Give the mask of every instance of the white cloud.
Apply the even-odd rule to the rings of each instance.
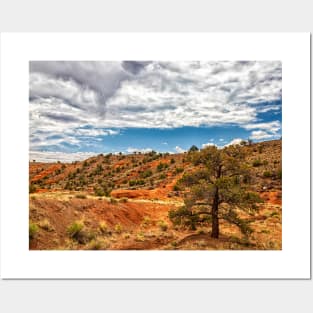
[[[211,142],[207,142],[209,143],[202,144],[202,147],[203,149],[210,146],[217,146],[213,143]]]
[[[95,137],[101,135],[114,135],[114,128],[134,127],[151,128],[170,128],[188,126],[238,125],[247,129],[257,129],[269,132],[263,123],[255,124],[259,112],[278,111],[281,104],[266,104],[281,100],[281,62],[262,61],[236,62],[229,61],[217,62],[80,62],[30,62],[30,120],[31,148],[44,147],[46,142],[42,135],[38,135],[38,131],[47,132],[47,136],[67,134],[66,140],[75,140],[74,136],[84,136]],[[280,125],[271,125],[273,134]],[[91,124],[94,130],[84,127]]]
[[[279,132],[281,129],[281,123],[278,121],[270,121],[272,122],[262,123],[248,124],[243,126],[244,128],[248,130],[253,130],[251,133],[250,138],[250,139],[254,140],[258,140],[274,138],[278,136],[279,136]],[[257,129],[255,130],[252,129]]]
[[[273,133],[277,133],[281,128],[281,123],[278,121],[273,121],[265,123],[260,123],[248,124],[241,126],[244,128],[248,130],[255,129],[259,129]]]
[[[273,137],[273,134],[270,134],[262,130],[257,130],[259,131],[252,131],[250,138],[251,139],[253,140],[268,139]]]
[[[187,150],[185,150],[178,146],[176,146],[175,149],[176,152],[179,153],[183,153]]]
[[[129,153],[139,152],[144,153],[148,153],[152,151],[152,149],[150,148],[145,148],[141,149],[130,147],[129,147],[125,150]]]
[[[97,154],[94,153],[86,152],[66,153],[62,152],[37,151],[30,151],[29,155],[30,161],[34,160],[37,162],[55,162],[59,161],[69,163],[75,161],[79,161],[84,160]]]
[[[245,63],[237,62],[160,62],[146,68],[139,77],[134,80],[126,80],[122,82],[120,87],[107,103],[107,118],[114,127],[120,123],[129,127],[170,127],[209,125],[220,125],[228,123],[241,125],[255,121],[258,110],[264,109],[262,103],[281,99],[281,67],[280,62],[249,62]]]
[[[75,134],[75,135],[84,136],[102,136],[115,135],[119,134],[119,131],[115,130],[107,129],[95,129],[93,128],[89,129],[85,129],[81,128],[71,132]]]
[[[226,143],[225,147],[228,146],[233,145],[237,145],[241,143],[243,139],[240,138],[236,138],[232,140],[227,144]]]

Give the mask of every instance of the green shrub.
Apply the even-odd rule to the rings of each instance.
[[[139,180],[130,180],[129,182],[129,186],[144,185],[145,183],[145,181],[141,179]]]
[[[181,168],[176,168],[175,171],[176,174],[182,173],[184,170],[184,169],[180,167]]]
[[[97,197],[101,197],[105,196],[105,193],[103,189],[98,187],[95,187],[94,190],[94,192]]]
[[[33,223],[30,222],[29,225],[29,239],[31,240],[35,238],[37,234],[39,229],[37,225]]]
[[[270,217],[279,217],[279,214],[276,212],[272,212],[270,215]]]
[[[108,226],[106,222],[105,221],[101,221],[100,223],[99,221],[99,229],[101,233],[106,234],[108,231]]]
[[[169,167],[169,165],[165,163],[160,162],[157,167],[157,171],[159,171],[159,172]]]
[[[35,193],[37,190],[37,186],[33,184],[30,184],[29,187],[29,193]]]
[[[77,239],[82,231],[84,227],[84,225],[82,221],[75,221],[67,228],[67,232],[70,238]]]
[[[110,203],[113,204],[117,204],[118,202],[118,200],[112,197],[110,199]]]
[[[66,182],[64,189],[68,190],[72,190],[73,188],[72,184],[70,182]]]
[[[151,220],[148,216],[144,216],[143,220],[141,224],[142,227],[146,227],[151,224]]]
[[[272,177],[272,172],[268,171],[264,171],[263,176],[263,177],[268,178]]]
[[[130,180],[129,182],[129,186],[135,186],[136,184],[136,180]]]
[[[254,166],[252,167],[258,167],[262,165],[263,163],[258,159],[254,161],[253,161],[252,165]]]
[[[94,239],[89,243],[88,248],[90,250],[100,250],[101,248],[101,242],[97,240]]]
[[[180,188],[176,183],[173,187],[173,191],[180,191]]]
[[[163,221],[159,221],[158,224],[158,225],[162,231],[166,231],[168,228],[168,224]]]
[[[172,158],[170,161],[171,164],[174,164],[175,162],[176,161]]]
[[[59,175],[61,173],[61,169],[57,169],[56,171],[55,169],[55,175]]]
[[[134,240],[141,242],[145,241],[145,237],[144,233],[140,232],[136,235],[136,239]]]
[[[148,177],[152,176],[152,171],[151,170],[147,170],[145,171],[141,173],[140,172],[140,177],[144,179],[144,178],[148,178]]]
[[[75,195],[75,198],[81,199],[85,199],[88,197],[86,195],[82,194],[79,194]]]
[[[114,228],[115,232],[120,233],[121,233],[123,229],[121,224],[117,223],[119,224],[116,224]]]
[[[96,176],[97,175],[101,174],[101,173],[103,170],[103,168],[101,164],[98,164],[94,172]]]
[[[128,202],[128,198],[124,197],[120,199],[119,202],[123,203],[127,203]]]

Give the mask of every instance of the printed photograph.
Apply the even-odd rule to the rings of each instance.
[[[282,250],[282,63],[278,60],[232,61],[29,61],[29,250]]]

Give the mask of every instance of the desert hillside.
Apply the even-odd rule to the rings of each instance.
[[[220,237],[216,239],[209,236],[211,230],[209,225],[204,223],[193,230],[183,225],[175,225],[169,216],[169,212],[182,207],[188,190],[180,188],[179,182],[183,176],[198,170],[190,157],[191,152],[176,154],[150,152],[124,155],[101,154],[80,162],[66,163],[41,163],[33,160],[29,164],[29,189],[30,249],[90,249],[94,250],[117,249],[281,249],[281,218],[282,178],[281,161],[282,144],[281,140],[244,144],[239,147],[245,155],[244,164],[250,173],[249,190],[258,194],[264,201],[258,205],[258,210],[250,215],[241,216],[250,226],[253,231],[249,237],[242,235],[238,227],[220,220]]]

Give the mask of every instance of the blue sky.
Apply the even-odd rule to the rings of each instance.
[[[213,144],[220,147],[250,138],[254,141],[273,140],[281,137],[281,62],[277,61],[199,62],[195,61],[181,62],[134,61],[114,62],[76,62],[31,61],[30,66],[30,95],[29,99],[30,117],[30,158],[43,161],[69,161],[85,158],[93,154],[115,152],[131,153],[135,151],[146,151],[153,150],[172,153],[183,152],[194,144],[200,148]]]

